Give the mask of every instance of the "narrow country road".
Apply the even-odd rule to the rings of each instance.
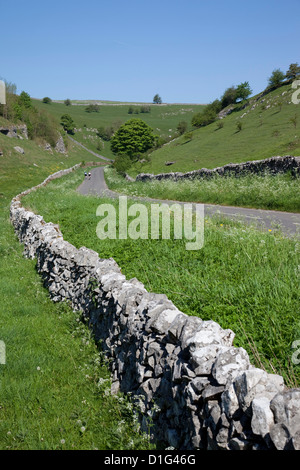
[[[237,207],[225,206],[208,204],[204,204],[206,216],[217,214],[228,217],[234,220],[240,220],[247,223],[255,224],[260,228],[264,230],[273,230],[279,227],[286,236],[300,236],[300,213],[293,213],[269,210],[253,209]],[[84,195],[92,195],[105,197],[118,198],[121,194],[108,189],[105,181],[103,167],[99,167],[91,170],[91,178],[85,178],[81,185],[78,187],[77,191]],[[133,199],[148,202],[163,202],[171,204],[175,202],[181,204],[185,202],[153,199],[146,197],[139,197],[127,196]]]

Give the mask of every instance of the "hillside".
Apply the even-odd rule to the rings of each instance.
[[[153,128],[155,134],[159,136],[166,141],[170,140],[176,136],[176,128],[180,121],[186,121],[188,126],[188,130],[192,130],[191,121],[194,114],[199,112],[203,109],[204,105],[187,104],[166,104],[156,105],[148,103],[124,103],[102,102],[99,108],[99,112],[87,112],[86,109],[90,104],[99,103],[91,101],[72,101],[72,106],[67,106],[63,103],[53,101],[51,104],[46,104],[39,100],[33,100],[34,106],[40,110],[46,111],[55,117],[58,123],[63,114],[69,114],[75,123],[76,131],[74,138],[92,151],[100,153],[104,156],[110,158],[115,158],[110,149],[110,142],[99,138],[97,135],[97,130],[100,126],[105,128],[110,127],[117,128],[122,124],[133,117],[141,119]],[[148,107],[151,112],[140,112],[142,106]],[[132,115],[128,113],[130,106],[133,111]]]
[[[88,148],[110,158],[115,158],[110,149],[110,142],[99,138],[96,131],[100,127],[111,127],[116,128],[132,117],[137,117],[143,120],[154,129],[154,132],[167,142],[160,148],[152,152],[150,161],[134,165],[128,172],[133,176],[141,172],[159,173],[168,171],[189,171],[201,168],[212,168],[229,163],[237,163],[249,160],[261,159],[279,155],[300,155],[300,139],[299,135],[300,115],[300,107],[291,102],[291,96],[294,91],[290,84],[286,84],[268,93],[261,93],[253,97],[245,104],[236,104],[231,113],[225,116],[222,120],[198,129],[192,127],[191,121],[193,116],[201,111],[205,105],[177,104],[168,104],[156,105],[144,103],[149,108],[150,112],[140,112],[142,104],[138,103],[98,102],[90,100],[82,101],[73,101],[71,106],[67,106],[62,102],[54,102],[46,104],[39,100],[33,100],[34,104],[38,109],[47,111],[59,121],[62,115],[66,113],[70,115],[74,121],[76,126],[75,139],[83,144]],[[176,133],[177,124],[181,121],[185,121],[188,125],[187,132],[193,131],[192,139],[186,139],[184,135],[179,137]],[[88,105],[100,103],[98,112],[86,112]],[[170,166],[166,167],[166,162],[175,162]],[[133,114],[128,113],[130,106],[133,110]],[[241,122],[241,131],[236,127]]]
[[[290,84],[281,87],[265,95],[260,94],[250,99],[247,106],[236,105],[233,111],[221,120],[204,127],[194,130],[191,140],[186,141],[183,135],[152,153],[149,162],[135,166],[128,172],[133,176],[141,172],[158,174],[163,172],[178,171],[184,172],[202,168],[213,168],[230,163],[237,163],[276,156],[291,155],[296,156],[300,155],[300,138],[299,134],[300,118],[300,106],[291,103],[292,88]],[[166,166],[165,162],[176,162],[170,166]],[[241,130],[236,129],[239,122],[242,126]],[[219,121],[223,127],[218,127]]]

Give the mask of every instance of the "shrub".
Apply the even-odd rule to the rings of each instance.
[[[116,170],[118,173],[124,176],[131,166],[132,162],[129,156],[125,155],[121,155],[117,156],[112,165]]]

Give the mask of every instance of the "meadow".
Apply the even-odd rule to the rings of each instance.
[[[196,315],[205,320],[214,320],[224,328],[231,328],[236,334],[234,345],[245,347],[251,357],[252,363],[269,371],[280,373],[291,387],[299,384],[300,374],[299,365],[292,363],[292,343],[300,337],[299,290],[300,262],[299,240],[284,238],[280,232],[259,232],[253,227],[248,227],[221,217],[209,218],[205,219],[205,246],[199,251],[186,251],[185,240],[140,240],[109,240],[98,240],[96,233],[97,222],[96,209],[100,203],[111,203],[117,205],[117,201],[89,196],[81,196],[75,190],[82,180],[81,172],[76,172],[69,176],[53,182],[46,187],[25,197],[24,202],[27,207],[44,216],[45,220],[59,223],[65,239],[78,248],[83,245],[96,251],[104,258],[113,257],[119,265],[128,279],[135,277],[141,281],[149,291],[166,294],[180,310],[190,315]]]

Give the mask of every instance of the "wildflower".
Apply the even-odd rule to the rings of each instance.
[[[83,425],[80,429],[81,432],[84,433],[86,429]]]
[[[62,445],[65,444],[65,440],[63,439],[62,438],[60,442]]]
[[[39,371],[42,369],[38,366],[37,369]]]

